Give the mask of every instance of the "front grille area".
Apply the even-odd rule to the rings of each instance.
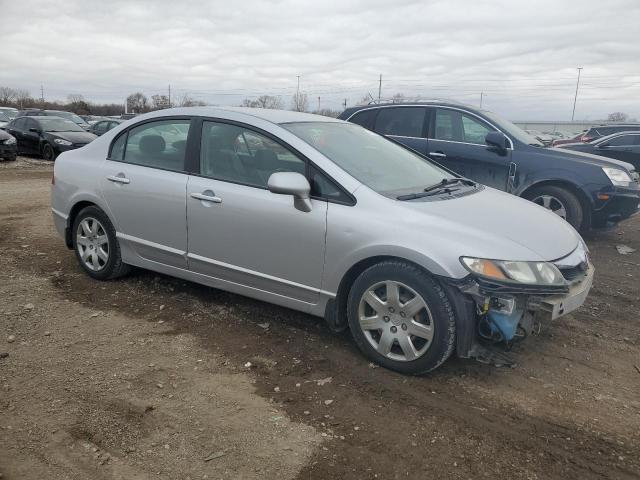
[[[573,267],[562,266],[561,268],[559,265],[559,269],[565,279],[570,282],[578,279],[586,275],[588,267],[587,262],[583,262]]]

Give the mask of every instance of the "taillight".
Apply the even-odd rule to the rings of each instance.
[[[581,138],[581,142],[586,143],[590,142],[593,138],[593,137],[584,136],[582,137]]]

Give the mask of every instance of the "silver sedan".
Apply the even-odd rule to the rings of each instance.
[[[533,332],[535,323],[563,315],[582,305],[591,285],[593,270],[580,235],[558,216],[534,204],[459,177],[417,153],[354,124],[303,113],[272,110],[208,107],[161,110],[123,123],[81,149],[63,153],[56,161],[51,201],[55,225],[87,274],[100,281],[124,276],[133,265],[324,317],[333,332],[349,328],[357,345],[368,358],[384,366],[407,374],[434,370],[455,351],[459,357],[488,356],[498,345],[507,346]]]

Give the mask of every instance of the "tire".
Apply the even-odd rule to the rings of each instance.
[[[421,374],[436,369],[451,355],[454,349],[456,332],[454,310],[444,290],[436,280],[416,266],[402,261],[389,260],[373,265],[360,274],[352,286],[349,295],[347,309],[349,326],[355,342],[364,355],[372,361],[386,368],[405,374]],[[393,299],[394,284],[397,288],[399,301]],[[424,305],[419,311],[420,301]]]
[[[575,194],[565,188],[549,185],[533,189],[525,195],[525,198],[556,213],[563,218],[577,230],[579,230],[586,224],[582,204]]]
[[[71,235],[74,251],[79,264],[88,275],[95,279],[104,281],[117,278],[126,275],[130,270],[130,266],[122,262],[120,247],[112,224],[107,216],[99,207],[90,206],[83,209],[76,217],[73,223]]]
[[[53,148],[50,144],[47,143],[43,146],[42,151],[42,158],[46,160],[53,161],[55,160],[56,156],[55,152]]]

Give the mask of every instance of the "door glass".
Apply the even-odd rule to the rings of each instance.
[[[438,140],[442,140],[464,142],[464,132],[462,122],[462,116],[461,112],[455,110],[441,109],[437,109],[435,117],[435,133],[434,138]]]
[[[629,135],[622,135],[612,139],[607,142],[606,141],[606,145],[613,147],[620,146],[629,146],[633,145],[633,137]]]
[[[106,122],[99,122],[99,123],[95,125],[94,129],[96,133],[97,134],[101,134],[105,133],[107,129],[106,128],[108,123]]]
[[[349,121],[357,124],[369,129],[373,129],[374,125],[375,118],[378,111],[378,109],[373,109],[365,110],[357,113],[349,119]]]
[[[413,137],[423,137],[423,131],[426,109],[422,107],[396,107],[392,108],[381,108],[376,119],[376,126],[375,131],[383,135],[389,135]]]
[[[462,121],[464,141],[468,143],[480,144],[484,145],[486,136],[491,130],[478,120],[470,116],[462,114]]]
[[[353,202],[349,196],[329,178],[312,165],[310,169],[310,175],[311,195],[314,197],[335,201],[342,203],[352,204]]]
[[[124,161],[128,163],[170,170],[183,171],[186,146],[190,122],[189,120],[165,120],[161,121],[150,122],[131,129],[128,135],[124,156]],[[117,142],[111,152],[114,153]]]
[[[278,143],[259,133],[235,125],[205,121],[203,124],[200,160],[200,173],[221,180],[257,187],[266,188],[270,175],[276,172],[296,172],[305,175],[305,162]]]

